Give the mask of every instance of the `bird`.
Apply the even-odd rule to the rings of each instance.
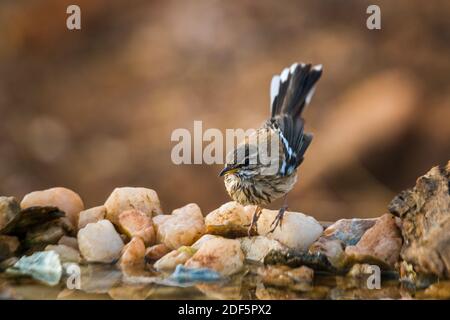
[[[322,74],[323,66],[303,63],[294,63],[290,67],[284,68],[280,74],[273,76],[270,86],[270,117],[261,127],[243,139],[225,158],[225,166],[218,175],[224,178],[225,187],[230,197],[240,205],[256,205],[248,231],[249,235],[257,234],[257,222],[262,212],[262,209],[275,200],[284,197],[283,204],[270,227],[271,234],[279,225],[281,229],[284,213],[288,209],[287,200],[287,195],[292,189],[297,181],[297,171],[304,159],[305,153],[312,141],[314,135],[304,131],[305,122],[301,114],[309,104],[315,91],[316,85]]]

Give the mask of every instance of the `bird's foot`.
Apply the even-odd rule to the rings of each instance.
[[[277,215],[274,220],[271,224],[271,229],[269,232],[269,233],[273,233],[278,226],[280,226],[280,230],[282,225],[284,215],[285,211],[289,208],[285,205],[282,207],[281,207]]]
[[[253,215],[251,223],[249,226],[248,231],[248,235],[249,237],[254,236],[258,234],[257,227],[257,222],[261,214],[261,209],[258,207],[255,211]]]

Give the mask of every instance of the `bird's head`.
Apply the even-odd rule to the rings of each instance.
[[[219,174],[219,176],[235,175],[237,177],[243,179],[252,177],[260,173],[260,165],[258,162],[258,154],[257,150],[253,150],[253,145],[247,143],[243,143],[234,150],[228,154],[226,158],[226,162],[224,167]]]

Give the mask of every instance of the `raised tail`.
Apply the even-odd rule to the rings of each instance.
[[[319,79],[322,73],[322,65],[311,66],[311,64],[295,63],[289,68],[285,68],[280,75],[277,75],[272,78],[270,93],[271,101],[271,114],[272,118],[278,115],[284,114],[288,114],[294,119],[300,116],[305,108],[309,103],[314,93],[315,85]]]
[[[305,108],[309,103],[315,90],[315,86],[322,73],[322,65],[313,66],[310,64],[299,64],[295,63],[289,68],[284,69],[281,74],[273,77],[271,84],[271,117],[265,125],[279,132],[284,148],[285,155],[280,174],[290,174],[302,163],[305,153],[313,138],[312,134],[304,132],[304,122],[301,115]]]

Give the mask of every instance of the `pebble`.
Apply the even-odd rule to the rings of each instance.
[[[118,226],[121,232],[126,235],[130,238],[135,237],[140,237],[144,242],[146,246],[154,244],[156,238],[155,231],[153,225],[152,219],[144,213],[140,211],[136,210],[126,210],[119,215],[118,220]]]
[[[168,279],[176,282],[182,284],[200,282],[216,282],[222,280],[221,274],[213,270],[205,268],[188,268],[180,264],[176,268],[174,272],[170,275]]]
[[[246,259],[259,262],[263,262],[265,257],[270,251],[275,250],[282,250],[286,247],[279,242],[268,238],[263,236],[257,236],[253,237],[246,237],[238,239],[240,241],[241,247]]]
[[[157,243],[164,243],[169,248],[176,249],[182,246],[189,246],[192,244],[204,234],[205,230],[204,218],[198,205],[192,203],[173,211],[171,215],[164,215],[153,218],[153,221],[156,227]]]
[[[12,274],[29,275],[35,279],[47,284],[51,286],[58,284],[61,278],[62,274],[62,267],[59,256],[55,251],[45,251],[43,252],[37,252],[29,256],[24,256],[14,264],[14,266],[8,269],[7,268],[7,272]]]
[[[130,242],[126,244],[122,251],[122,255],[120,259],[120,266],[126,265],[143,264],[145,255],[145,246],[143,240],[139,237],[133,237]]]
[[[165,255],[171,251],[166,245],[162,244],[158,244],[147,248],[145,254],[145,261],[148,263],[153,263],[160,259]]]
[[[162,214],[162,211],[157,193],[154,190],[140,187],[122,187],[120,188],[116,188],[107,199],[104,205],[106,208],[107,213],[106,218],[115,224],[117,224],[118,216],[124,211],[133,209],[141,211],[150,217]]]
[[[64,236],[59,239],[58,244],[63,245],[65,245],[69,247],[73,248],[78,251],[79,250],[78,246],[78,242],[77,238],[74,237]]]
[[[353,219],[342,219],[337,221],[329,227],[325,229],[322,235],[319,240],[325,239],[328,240],[339,240],[343,243],[344,247],[357,244],[365,232],[376,224],[377,219],[361,219],[355,218]]]
[[[187,261],[193,256],[196,251],[190,247],[184,246],[172,251],[165,255],[156,262],[153,267],[158,271],[173,271],[177,265],[183,264]]]
[[[253,206],[247,206],[245,207],[236,202],[232,201],[224,204],[222,206],[208,214],[205,218],[206,232],[209,234],[219,235],[231,238],[246,236],[248,232],[248,226],[250,225],[255,207]]]
[[[280,225],[275,229],[273,233],[268,232],[272,229],[271,225],[278,213],[276,210],[263,210],[257,224],[259,234],[278,241],[289,248],[302,251],[306,251],[314,241],[316,241],[322,233],[323,229],[321,225],[317,220],[310,216],[305,215],[302,213],[286,211],[283,220],[281,227]]]
[[[77,226],[79,213],[84,209],[84,205],[82,200],[78,194],[71,190],[66,188],[60,187],[57,187],[49,189],[40,191],[35,191],[28,194],[24,197],[20,204],[21,208],[23,209],[35,206],[42,206],[40,207],[51,206],[56,207],[65,212],[66,216],[71,222],[73,226]]]
[[[88,262],[92,262],[111,263],[119,258],[124,245],[122,240],[112,224],[109,220],[102,220],[98,222],[89,224],[84,228],[78,231],[77,239],[79,248],[82,255]]]
[[[380,262],[383,267],[393,268],[395,263],[398,262],[403,240],[399,229],[396,224],[395,217],[390,214],[385,214],[379,218],[374,226],[365,232],[360,241],[354,246],[348,246],[345,250],[346,256],[356,262],[364,263],[365,262]]]
[[[243,267],[244,257],[239,240],[220,238],[212,239],[204,243],[196,253],[186,262],[185,266],[191,268],[208,268],[218,272],[224,276],[228,276],[236,273],[242,270]]]
[[[0,199],[0,232],[5,231],[3,230],[10,226],[9,225],[17,219],[20,213],[20,206],[17,200],[13,197],[7,197],[1,196]]]
[[[221,238],[221,237],[214,235],[209,234],[205,234],[193,244],[192,243],[191,248],[195,249],[196,250],[200,249],[201,246],[208,241],[212,239]]]
[[[106,207],[104,206],[98,206],[85,210],[81,211],[79,215],[78,225],[78,229],[82,229],[83,228],[89,223],[94,223],[99,221],[105,219],[106,213]]]
[[[20,246],[20,243],[18,238],[14,236],[0,235],[0,261],[1,261],[10,257],[14,255]]]
[[[71,262],[80,263],[81,261],[81,257],[79,251],[71,247],[64,245],[59,244],[61,245],[49,245],[45,247],[45,251],[52,251],[56,252],[59,256],[62,263]]]

